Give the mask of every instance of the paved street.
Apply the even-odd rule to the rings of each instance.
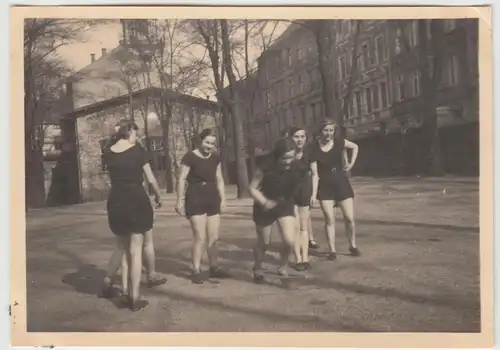
[[[155,232],[158,271],[167,275],[169,283],[154,289],[142,289],[151,304],[146,310],[134,313],[116,308],[111,302],[96,297],[115,239],[108,229],[104,202],[31,211],[27,219],[28,331],[65,331],[69,332],[122,331],[160,332],[205,331],[264,331],[415,332],[478,332],[480,324],[479,283],[479,204],[478,179],[452,177],[440,179],[389,179],[355,178],[353,184],[356,194],[357,236],[358,245],[363,254],[360,259],[345,255],[348,249],[342,221],[337,222],[337,240],[338,262],[329,262],[320,257],[312,257],[313,269],[306,273],[291,272],[293,277],[290,289],[284,289],[275,273],[278,255],[276,247],[279,241],[277,236],[266,262],[269,284],[257,285],[252,282],[252,248],[255,236],[251,215],[251,200],[234,200],[234,188],[230,188],[228,210],[222,221],[220,249],[221,265],[231,271],[233,278],[219,283],[192,284],[189,278],[191,234],[186,220],[175,215],[173,210],[174,196],[165,195],[164,208],[157,212]],[[313,226],[321,249],[326,248],[320,210],[314,210]]]

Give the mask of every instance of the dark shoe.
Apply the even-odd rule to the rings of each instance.
[[[212,278],[216,278],[221,279],[228,278],[230,277],[229,273],[219,268],[210,268],[209,272],[209,276]]]
[[[328,253],[327,258],[328,260],[332,261],[336,261],[337,259],[337,254],[334,252],[330,252],[332,253]]]
[[[314,250],[319,248],[319,246],[314,240],[310,240],[309,243],[309,249],[314,249]]]
[[[361,256],[361,252],[357,249],[359,248],[352,248],[352,246],[349,250],[352,256],[358,257]]]
[[[111,299],[114,298],[121,296],[122,294],[120,289],[108,285],[104,285],[98,295],[99,298]]]
[[[134,311],[139,311],[145,309],[149,304],[150,303],[146,300],[130,300],[130,310],[136,312]]]
[[[193,273],[192,278],[192,282],[196,284],[203,284],[204,282],[203,276],[202,276],[201,272],[197,272],[199,273]]]
[[[294,267],[296,271],[304,271],[305,269],[304,263],[297,263]]]
[[[262,271],[254,271],[254,276],[253,274],[254,281],[255,283],[260,284],[264,283],[265,282],[264,277],[264,273],[263,275]]]
[[[304,271],[305,270],[309,270],[311,268],[311,264],[308,262],[303,262],[305,263],[302,263]]]
[[[148,276],[147,285],[150,289],[151,288],[161,285],[165,284],[167,282],[167,278],[159,276],[160,275],[154,275],[149,277]]]

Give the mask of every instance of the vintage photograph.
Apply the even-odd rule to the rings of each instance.
[[[214,19],[156,18],[153,10],[150,18],[77,18],[24,18],[24,113],[26,256],[26,332],[214,332],[481,333],[480,226],[480,67],[478,18],[409,18],[407,9],[402,19],[244,19]]]

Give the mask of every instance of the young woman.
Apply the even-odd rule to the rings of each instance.
[[[192,250],[192,267],[193,271],[192,278],[193,283],[202,284],[204,280],[201,271],[201,261],[206,248],[210,266],[209,276],[213,278],[228,278],[229,274],[217,266],[217,243],[219,236],[220,215],[225,206],[225,188],[221,168],[220,157],[214,153],[216,139],[215,132],[211,129],[204,129],[199,136],[199,147],[183,156],[178,182],[176,212],[182,216],[182,206],[185,205],[185,214],[190,222],[194,238]],[[185,192],[186,181],[188,185]]]
[[[288,258],[290,253],[295,251],[296,222],[295,211],[295,194],[303,180],[304,174],[301,168],[295,165],[295,142],[289,138],[282,138],[276,143],[271,161],[256,171],[249,187],[249,192],[254,200],[253,211],[253,220],[256,226],[257,240],[254,250],[255,265],[253,269],[255,282],[262,283],[264,279],[262,264],[265,253],[270,243],[272,223],[277,222],[283,243],[281,254],[282,261],[277,273],[282,276],[288,276]],[[296,261],[300,261],[300,257],[296,255]]]
[[[312,138],[312,142],[307,144],[306,149],[306,153],[309,154],[309,162],[310,160],[310,155],[312,151],[317,145],[321,137],[321,133],[320,131],[316,131],[313,136]],[[309,222],[309,249],[315,250],[319,249],[319,246],[315,238],[314,232],[312,229],[312,222],[310,217]],[[309,210],[314,209],[310,205]],[[312,177],[311,179],[311,187],[312,185]],[[311,188],[311,193],[312,191],[312,186]]]
[[[321,127],[321,138],[313,149],[311,155],[310,164],[312,175],[312,189],[311,205],[315,206],[318,199],[325,219],[325,230],[330,251],[328,255],[330,260],[336,260],[335,237],[335,213],[334,206],[339,206],[343,213],[346,230],[350,246],[350,253],[354,256],[360,256],[360,252],[356,246],[355,235],[354,212],[353,203],[354,193],[346,173],[354,166],[358,153],[358,146],[354,143],[334,136],[335,134],[335,123],[330,120],[326,120]],[[345,165],[343,159],[345,154],[344,149],[352,149],[351,158]]]
[[[297,191],[294,198],[294,202],[296,207],[299,221],[299,235],[297,241],[297,246],[299,259],[296,263],[295,267],[299,272],[311,268],[308,255],[310,240],[310,234],[312,231],[312,226],[310,214],[310,201],[312,193],[312,182],[310,174],[309,156],[305,149],[307,137],[305,129],[296,127],[292,127],[289,131],[288,134],[295,143],[295,156],[299,166],[304,175],[302,182]]]
[[[110,146],[104,153],[105,161],[110,176],[111,188],[107,203],[108,220],[111,231],[117,236],[118,248],[124,248],[126,263],[122,259],[122,283],[125,291],[128,287],[128,283],[130,279],[130,289],[127,301],[131,310],[136,311],[144,308],[149,304],[147,300],[140,300],[140,287],[142,267],[142,255],[144,239],[144,235],[152,229],[153,223],[153,209],[149,198],[142,184],[144,174],[151,184],[155,193],[155,200],[157,207],[161,206],[161,200],[159,187],[150,166],[146,152],[137,142],[137,135],[138,127],[132,120],[124,120],[119,122],[115,129],[116,133]],[[115,267],[120,259],[115,251],[114,261]]]

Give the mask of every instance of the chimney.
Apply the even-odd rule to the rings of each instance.
[[[95,60],[95,54],[93,53],[89,56],[91,56],[91,62],[92,64]]]
[[[102,48],[101,50],[102,54],[102,57],[106,55],[107,51],[107,49],[106,48]]]

